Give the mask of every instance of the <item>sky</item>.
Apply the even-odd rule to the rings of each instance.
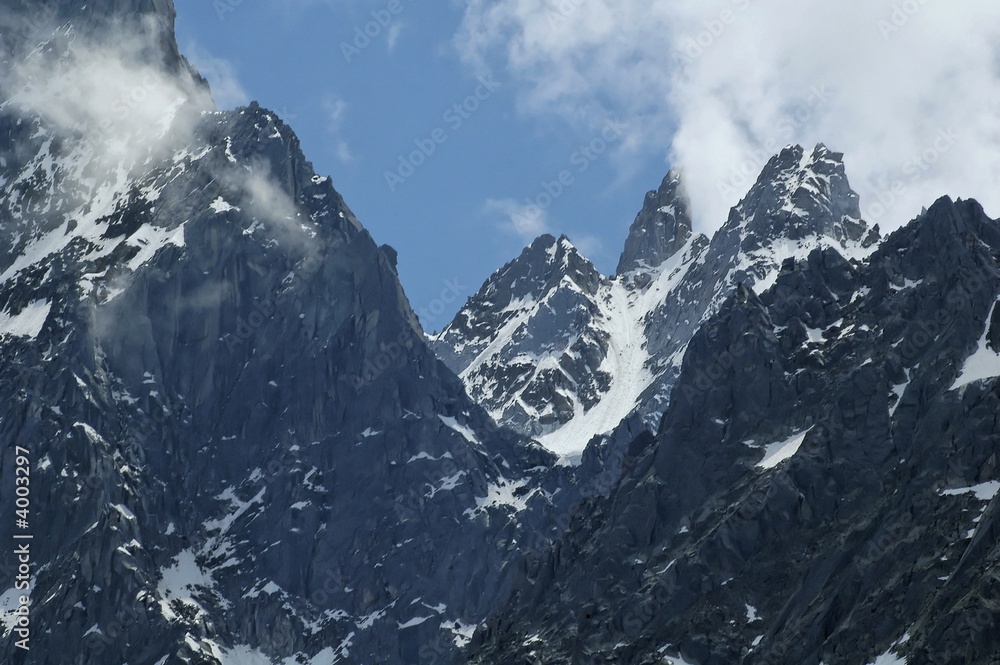
[[[176,0],[179,46],[209,80],[220,109],[256,101],[278,113],[298,134],[307,158],[332,182],[375,239],[398,249],[400,280],[428,332],[441,329],[487,277],[541,233],[566,234],[602,272],[611,273],[646,190],[655,189],[671,166],[684,169],[697,230],[711,233],[746,192],[769,157],[789,143],[824,144],[844,154],[849,178],[861,196],[863,217],[888,231],[905,223],[942,195],[979,199],[993,218],[1000,214],[1000,3],[965,0],[582,0],[243,0]]]

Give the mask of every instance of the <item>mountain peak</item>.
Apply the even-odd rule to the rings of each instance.
[[[631,226],[617,269],[618,276],[637,270],[657,268],[683,247],[692,234],[692,224],[689,200],[680,170],[672,169],[664,178],[659,188],[646,194],[644,205]]]
[[[847,177],[842,154],[831,151],[821,142],[810,152],[798,145],[788,146],[766,164],[757,181],[745,198],[733,208],[726,226],[733,230],[739,229],[750,243],[745,249],[755,249],[776,238],[800,240],[815,236],[831,238],[844,249],[851,243],[861,243],[864,248],[874,243],[879,234],[862,221],[858,195],[852,190]]]
[[[543,290],[547,290],[564,277],[568,275],[583,286],[593,281],[596,270],[587,258],[583,257],[565,234],[557,238],[550,234],[542,234],[522,251],[521,255],[498,272],[494,277],[513,276],[515,280],[527,278],[528,282],[534,283]]]

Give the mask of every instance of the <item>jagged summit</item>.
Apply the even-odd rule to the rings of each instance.
[[[17,649],[10,637],[11,577],[0,571],[1,662],[15,664],[111,663],[215,664],[240,662],[419,662],[421,647],[434,643],[441,657],[490,612],[518,567],[510,531],[517,513],[548,499],[531,488],[512,494],[530,482],[528,470],[549,468],[555,458],[508,431],[499,430],[427,346],[398,280],[391,250],[376,245],[326,177],[314,173],[290,127],[259,105],[221,112],[193,102],[189,76],[175,76],[125,36],[94,26],[115,23],[119,12],[169,10],[162,25],[172,25],[171,3],[58,4],[71,29],[61,29],[39,12],[21,26],[50,48],[28,48],[37,57],[1,61],[0,156],[0,435],[5,461],[15,444],[29,450],[33,488],[31,518],[39,536],[32,544],[31,653]],[[121,112],[115,104],[140,85],[147,95]],[[14,488],[13,466],[0,465],[3,487]],[[12,543],[13,521],[0,524],[0,539]],[[513,564],[497,570],[496,555]]]
[[[517,291],[525,291],[525,285],[529,285],[526,292],[538,296],[555,286],[564,278],[568,278],[585,291],[592,292],[600,280],[599,274],[589,260],[582,256],[566,235],[561,235],[558,239],[548,234],[543,234],[530,244],[517,259],[509,263],[491,277],[488,282],[496,292],[508,285],[515,287]]]
[[[692,219],[689,199],[683,183],[681,170],[672,169],[664,178],[658,190],[648,192],[641,210],[630,227],[629,233],[615,273],[620,276],[632,271],[643,270],[647,271],[657,268],[683,248],[692,234]]]
[[[33,15],[45,46],[0,59],[0,317],[0,505],[29,502],[31,564],[0,560],[0,662],[13,664],[128,663],[139,665],[510,663],[841,665],[894,662],[998,665],[1000,617],[996,607],[1000,532],[1000,308],[1000,227],[973,202],[943,200],[883,242],[860,218],[839,154],[791,147],[776,156],[712,241],[692,231],[682,177],[672,172],[642,204],[615,278],[603,277],[566,237],[542,236],[494,274],[433,344],[460,377],[433,354],[397,279],[396,252],[367,233],[328,179],[314,172],[291,129],[260,105],[223,112],[192,102],[191,76],[170,71],[173,15],[170,1],[56,3],[61,27],[26,2],[8,3]],[[107,26],[150,24],[155,38],[137,46]],[[116,114],[113,102],[147,82],[148,102]],[[0,541],[16,543],[29,527],[0,519]],[[31,589],[16,588],[17,564],[30,566]],[[28,37],[0,28],[4,48]],[[30,622],[31,652],[15,644],[27,630]]]
[[[878,226],[871,227],[861,219],[858,195],[850,188],[841,153],[833,152],[821,143],[810,152],[797,145],[788,146],[766,164],[756,182],[745,197],[732,209],[726,222],[713,237],[708,254],[710,263],[727,274],[726,286],[745,281],[759,293],[773,284],[783,262],[789,259],[803,260],[814,248],[831,247],[847,258],[862,259],[872,251],[880,236]]]
[[[441,333],[431,338],[432,347],[449,367],[462,377],[471,396],[486,407],[497,422],[521,432],[537,436],[552,431],[595,404],[608,387],[609,375],[599,369],[608,351],[608,338],[597,322],[605,316],[600,303],[609,281],[576,249],[565,235],[558,238],[545,234],[533,241],[518,257],[493,274]]]
[[[998,312],[1000,228],[976,203],[942,199],[860,261],[847,261],[834,246],[813,249],[805,259],[796,259],[760,297],[741,284],[700,327],[688,345],[670,403],[657,434],[630,447],[622,477],[606,500],[597,501],[517,589],[514,602],[475,636],[471,663],[571,662],[583,652],[594,662],[639,663],[674,662],[770,665],[893,663],[995,663],[1000,649],[1000,614],[996,609],[997,535],[1000,530],[1000,472],[996,442],[1000,356],[991,345]]]
[[[810,152],[798,145],[788,146],[768,162],[748,194],[733,208],[723,229],[727,232],[739,232],[744,238],[743,249],[750,250],[763,246],[770,240],[781,238],[796,241],[822,237],[835,241],[843,248],[858,244],[864,248],[870,247],[878,238],[878,230],[872,230],[862,221],[858,196],[851,188],[846,174],[842,153],[831,152],[824,144],[819,144]]]
[[[495,272],[442,332],[433,337],[434,342],[451,341],[461,338],[467,340],[458,353],[449,353],[449,345],[437,345],[443,360],[457,373],[465,369],[469,353],[484,348],[474,341],[479,335],[486,335],[494,331],[496,324],[508,321],[520,303],[543,301],[555,291],[566,289],[593,295],[605,279],[589,261],[584,258],[564,234],[558,238],[544,233],[526,247],[519,256]]]
[[[593,436],[609,432],[634,412],[652,429],[667,406],[685,348],[702,323],[741,285],[759,294],[773,286],[786,263],[804,260],[814,249],[831,247],[847,258],[862,259],[872,251],[879,234],[860,219],[858,196],[849,186],[842,157],[820,144],[810,151],[791,145],[769,160],[751,189],[711,239],[692,231],[691,208],[680,170],[671,170],[656,190],[647,193],[628,235],[615,278],[565,281],[567,270],[554,270],[555,256],[561,256],[555,238],[544,235],[489,280],[436,341],[434,348],[465,381],[468,388],[503,423],[535,436],[551,450],[579,452]],[[506,385],[521,394],[527,385],[507,379],[513,361],[519,376],[530,376],[529,363],[567,368],[570,358],[578,374],[581,359],[590,363],[587,375],[600,378],[586,387],[587,399],[579,399],[573,372],[565,372],[558,388],[541,391],[547,400],[565,405],[558,417],[532,422],[526,410],[511,420],[507,404],[520,404],[518,396],[504,391]],[[561,316],[537,320],[521,306],[552,308],[551,302],[538,297],[559,284],[577,284],[571,307]],[[571,340],[594,340],[599,353],[581,357],[571,350]],[[510,340],[530,340],[532,355],[499,353],[498,348],[523,348],[523,343]],[[590,263],[573,251],[575,265],[587,266],[583,274],[594,276]],[[533,280],[511,279],[513,275],[533,276]],[[588,316],[571,315],[572,311],[587,311]]]

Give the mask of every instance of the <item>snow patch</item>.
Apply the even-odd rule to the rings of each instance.
[[[765,457],[755,466],[767,469],[773,469],[779,464],[795,455],[803,443],[806,436],[812,428],[781,442],[765,446]]]
[[[34,301],[23,308],[18,314],[14,315],[4,312],[0,312],[0,335],[6,334],[23,337],[36,338],[41,331],[51,309],[51,303],[47,301]]]
[[[895,654],[891,653],[891,649],[877,657],[870,665],[907,665],[905,659]]]
[[[467,427],[458,423],[455,418],[438,415],[438,418],[447,426],[461,435],[470,443],[478,446],[482,446],[474,431]]]
[[[439,461],[443,459],[452,459],[452,456],[450,452],[445,453],[439,457],[435,457],[426,452],[422,452],[417,455],[412,456],[407,462],[407,464],[417,461],[423,460],[434,461]]]
[[[233,210],[240,211],[238,207],[232,205],[225,201],[223,197],[219,196],[211,203],[210,208],[217,214],[227,212]]]
[[[0,623],[3,627],[3,637],[5,638],[11,633],[17,622],[18,618],[15,612],[19,606],[19,599],[21,595],[26,595],[28,591],[20,591],[14,588],[10,588],[0,596]]]
[[[432,617],[416,617],[404,623],[397,623],[398,629],[404,629],[416,626],[422,624]]]
[[[476,629],[476,625],[463,625],[460,621],[449,622],[441,623],[442,628],[449,631],[453,634],[455,645],[460,649],[466,647],[471,641],[474,633]]]
[[[245,502],[240,500],[235,494],[232,488],[228,488],[221,494],[215,497],[218,500],[229,501],[232,509],[230,513],[221,519],[215,520],[207,520],[203,526],[208,531],[219,531],[219,536],[224,535],[236,520],[240,518],[254,504],[263,504],[263,497],[266,491],[266,487],[259,491],[257,495],[250,500]]]
[[[1000,355],[987,346],[987,336],[997,303],[995,302],[991,308],[982,337],[980,338],[977,350],[965,361],[961,373],[949,390],[955,390],[973,382],[1000,376]]]
[[[145,225],[136,231],[128,240],[128,245],[140,248],[137,253],[127,264],[130,270],[135,271],[141,266],[153,258],[159,250],[167,246],[185,247],[184,228],[187,223],[182,223],[178,227],[170,229]]]
[[[174,559],[172,567],[161,569],[161,579],[157,587],[157,593],[160,599],[161,612],[168,621],[176,620],[179,616],[170,608],[173,601],[179,601],[195,609],[199,618],[206,613],[194,596],[201,592],[211,592],[215,587],[215,582],[210,574],[206,573],[197,563],[194,552],[189,549],[180,552]]]
[[[498,483],[488,485],[488,495],[482,498],[476,497],[477,509],[467,509],[464,514],[471,517],[489,508],[509,507],[518,512],[525,510],[529,499],[540,490],[536,489],[518,496],[518,492],[523,489],[528,482],[527,478],[515,481],[502,480]]]
[[[257,649],[252,649],[247,645],[234,646],[231,650],[220,649],[217,654],[213,654],[219,661],[223,665],[272,665],[272,660]]]
[[[941,493],[944,496],[956,496],[969,493],[975,494],[976,498],[981,501],[990,501],[994,499],[1000,491],[1000,481],[991,481],[970,487],[957,489],[946,490]]]
[[[128,508],[121,504],[113,504],[112,507],[120,513],[126,520],[134,521],[136,517]]]

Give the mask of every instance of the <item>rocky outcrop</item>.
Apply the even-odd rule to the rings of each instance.
[[[472,399],[485,406],[498,423],[529,435],[540,436],[556,429],[595,406],[608,391],[612,377],[605,367],[611,348],[607,304],[609,282],[577,250],[568,239],[543,235],[524,250],[520,256],[496,272],[441,333],[431,338],[431,344],[445,363],[461,376]]]
[[[18,477],[30,477],[30,506],[0,521],[0,542],[30,534],[30,625],[20,626],[16,560],[0,558],[0,652],[4,663],[130,663],[137,665],[264,663],[648,663],[856,665],[887,662],[996,664],[999,651],[997,595],[1000,373],[1000,227],[974,202],[944,199],[884,241],[861,220],[839,154],[791,147],[777,155],[713,239],[693,234],[682,183],[673,173],[647,198],[627,241],[619,276],[602,277],[566,238],[543,237],[492,277],[450,327],[428,344],[398,280],[395,249],[374,242],[328,179],[315,174],[290,127],[260,105],[218,113],[175,50],[171,2],[48,3],[74,40],[22,2],[5,11],[3,78],[0,130],[0,506],[19,506]],[[114,60],[106,28],[150,23],[156,37],[116,60],[122,77],[149,74],[154,102],[115,118],[113,143],[88,98],[46,95],[40,71],[70,82],[90,49]],[[534,436],[557,455],[496,421]]]

